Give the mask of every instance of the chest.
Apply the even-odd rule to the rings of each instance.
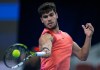
[[[53,44],[55,44],[58,45],[56,44],[61,45],[67,45],[72,44],[73,41],[72,40],[71,36],[66,33],[61,33],[59,34],[54,34],[55,39],[55,43]]]

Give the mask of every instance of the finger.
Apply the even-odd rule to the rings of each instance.
[[[94,32],[94,28],[91,23],[87,23],[86,25],[87,29],[92,30],[90,31]]]
[[[93,24],[89,24],[89,27],[93,29],[95,28],[91,25]]]
[[[82,27],[83,29],[87,29],[86,28],[83,24]]]
[[[86,26],[88,27],[92,27],[92,24],[91,23],[87,23]]]
[[[91,23],[86,23],[86,29],[89,28],[89,24]]]
[[[91,23],[88,23],[89,29],[92,29],[90,30],[94,31],[94,28]]]
[[[91,30],[93,33],[94,31],[94,30],[90,28],[88,29]]]

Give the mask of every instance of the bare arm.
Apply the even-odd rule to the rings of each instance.
[[[50,34],[46,33],[47,34],[42,35],[40,39],[39,40],[39,44],[40,48],[39,46],[40,50],[41,51],[46,52],[46,55],[42,56],[45,57],[49,57],[51,54],[52,44],[53,38]]]
[[[83,28],[86,35],[85,41],[83,46],[84,47],[80,48],[77,43],[74,42],[73,45],[73,53],[81,60],[86,60],[88,56],[90,47],[91,47],[91,41],[94,30],[93,25],[92,27],[91,23],[87,23],[86,26],[82,25]]]

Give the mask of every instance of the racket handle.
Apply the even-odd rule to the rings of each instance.
[[[36,52],[36,56],[42,56],[46,54],[46,52]]]

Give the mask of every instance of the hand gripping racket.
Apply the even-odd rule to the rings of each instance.
[[[6,51],[4,55],[4,56],[3,60],[5,65],[9,68],[13,69],[23,65],[25,61],[26,62],[29,58],[37,56],[42,56],[46,54],[45,52],[37,52],[29,51],[26,45],[25,44],[17,43],[12,45],[6,50]],[[14,57],[12,54],[14,50],[18,50],[20,54],[19,55],[18,57]],[[18,54],[18,52],[15,53]]]

